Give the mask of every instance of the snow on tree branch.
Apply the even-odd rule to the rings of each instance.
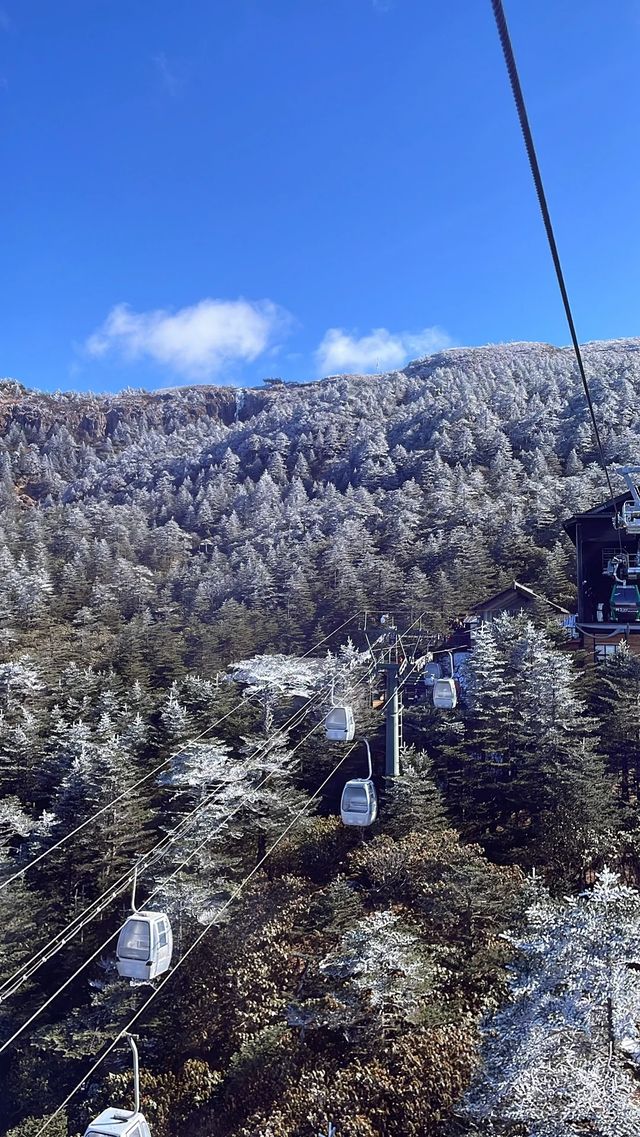
[[[484,1027],[484,1067],[467,1098],[467,1113],[494,1132],[511,1132],[507,1122],[524,1124],[530,1137],[566,1137],[586,1133],[606,1137],[636,1137],[640,1132],[640,1096],[637,1079],[640,1057],[640,977],[634,966],[640,958],[640,895],[605,868],[591,890],[560,903],[545,895],[529,909],[527,933],[512,940],[520,955],[512,971],[511,1003],[497,1013]]]

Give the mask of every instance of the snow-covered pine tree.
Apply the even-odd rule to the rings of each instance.
[[[384,814],[384,831],[394,837],[402,837],[411,832],[423,833],[440,831],[448,826],[445,802],[435,779],[432,760],[425,751],[417,751],[413,746],[405,746],[401,755],[401,776],[387,780]]]
[[[365,1034],[374,1037],[418,1024],[424,1016],[427,998],[433,993],[441,974],[434,954],[426,950],[417,930],[412,928],[393,911],[374,911],[363,916],[342,934],[336,946],[319,961],[318,971],[321,982],[313,998],[291,1006],[287,1018],[291,1025],[315,1029],[322,1028],[345,1033],[351,1038]]]
[[[483,1032],[483,1066],[467,1098],[466,1113],[484,1127],[480,1131],[512,1137],[526,1132],[527,1137],[575,1137],[588,1133],[594,1137],[636,1137],[640,1131],[640,1098],[636,1089],[640,1062],[640,895],[604,869],[592,889],[566,901],[554,901],[545,894],[528,910],[528,923],[524,935],[511,937],[518,954],[512,972],[510,1002],[486,1023]]]
[[[595,722],[586,715],[584,704],[577,694],[571,659],[553,647],[541,630],[523,617],[502,616],[480,630],[463,672],[467,705],[461,710],[462,732],[459,738],[446,742],[447,723],[441,729],[443,755],[440,760],[447,771],[451,801],[466,835],[478,840],[498,859],[512,858],[529,865],[546,863],[558,879],[575,879],[584,867],[613,849],[615,823],[612,788],[594,740]]]

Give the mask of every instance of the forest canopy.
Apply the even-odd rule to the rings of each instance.
[[[625,650],[597,670],[564,649],[559,631],[524,615],[504,616],[478,631],[469,657],[458,663],[459,705],[444,715],[431,706],[421,675],[405,712],[400,778],[383,777],[384,721],[372,698],[362,613],[399,610],[436,640],[468,607],[517,579],[572,611],[575,595],[574,553],[560,522],[606,497],[572,356],[551,346],[517,344],[444,352],[387,375],[334,377],[315,384],[275,384],[251,391],[198,387],[163,393],[127,391],[118,396],[41,395],[8,380],[0,384],[0,611],[0,1052],[5,1084],[1,1123],[10,1137],[78,1135],[106,1105],[131,1103],[130,1057],[121,1041],[49,1125],[47,1120],[150,994],[117,978],[112,938],[128,913],[133,865],[139,864],[139,900],[170,914],[179,964],[139,1020],[143,1107],[155,1137],[186,1130],[195,1137],[315,1137],[333,1123],[339,1137],[630,1135],[640,1131],[638,997],[633,976],[639,948],[640,663]],[[640,340],[589,345],[585,352],[609,461],[635,461],[639,428]],[[360,734],[370,740],[381,805],[378,821],[363,835],[339,822],[343,781],[364,774],[364,750],[325,741],[322,721],[336,694],[353,705]]]

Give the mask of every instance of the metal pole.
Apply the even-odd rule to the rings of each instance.
[[[400,773],[399,713],[399,665],[395,663],[385,665],[387,677],[386,710],[386,756],[385,773],[387,777],[397,777]]]
[[[137,885],[138,865],[137,861],[134,870],[132,888],[131,909],[134,914],[136,911],[136,893]]]
[[[373,775],[372,766],[372,759],[370,747],[368,740],[369,739],[363,738],[361,740],[364,744],[366,748],[368,765],[368,778],[372,779]]]
[[[140,1098],[139,1075],[139,1061],[137,1048],[133,1035],[127,1034],[125,1036],[129,1043],[133,1056],[134,1091],[134,1110],[137,1115],[140,1111]]]

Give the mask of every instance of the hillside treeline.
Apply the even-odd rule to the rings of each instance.
[[[407,706],[401,779],[384,783],[384,722],[371,705],[366,674],[350,652],[341,683],[372,746],[381,802],[380,818],[364,836],[339,821],[339,795],[345,779],[365,773],[361,743],[340,767],[346,747],[325,742],[321,724],[329,702],[321,674],[302,694],[267,679],[248,685],[246,670],[220,684],[188,674],[160,693],[137,681],[131,686],[112,670],[70,665],[52,686],[43,661],[0,664],[2,714],[2,871],[6,880],[88,819],[90,823],[0,891],[3,931],[0,961],[0,1040],[27,1026],[4,1052],[4,1122],[13,1137],[32,1135],[149,996],[149,987],[130,987],[116,975],[113,936],[126,916],[133,865],[139,863],[138,901],[171,914],[178,961],[206,928],[201,944],[177,968],[139,1022],[144,1108],[156,1137],[166,1137],[182,1126],[204,1137],[302,1137],[334,1123],[342,1135],[474,1133],[512,1113],[517,1122],[498,1131],[516,1137],[539,1103],[558,1063],[604,1094],[593,1073],[609,1044],[607,1108],[614,1120],[588,1132],[614,1137],[627,1111],[637,1125],[640,1111],[629,1104],[630,1046],[639,1048],[640,989],[629,985],[640,937],[639,861],[640,663],[624,654],[589,676],[526,618],[503,618],[482,633],[463,670],[464,699],[455,712],[436,712],[425,697]],[[132,1094],[128,1054],[122,1043],[53,1123],[53,1133],[75,1135],[109,1102],[127,1106]],[[528,951],[543,916],[548,925],[532,972],[526,968],[523,991],[553,1012],[554,1047],[544,1052],[530,1004],[497,1035],[491,1020],[505,1014],[520,938]],[[567,1080],[568,1116],[582,1118],[586,1104]],[[612,879],[592,910],[590,887],[605,871]],[[567,919],[586,921],[578,957]],[[483,1025],[504,1051],[483,1058]],[[531,1087],[523,1092],[518,1052],[526,1051]],[[584,967],[605,970],[585,991]]]
[[[52,649],[65,661],[89,650],[123,668],[170,673],[174,654],[197,668],[275,647],[294,651],[315,634],[364,607],[428,609],[435,630],[491,590],[516,577],[568,606],[573,598],[573,553],[560,528],[561,519],[605,496],[571,353],[534,344],[501,347],[449,351],[385,376],[336,378],[300,387],[281,385],[250,392],[203,388],[153,395],[138,391],[110,397],[36,395],[6,382],[1,391],[0,485],[2,570],[0,603],[8,628],[52,627]],[[585,351],[601,416],[606,452],[611,460],[633,460],[639,424],[637,395],[640,361],[636,340],[590,347]]]

